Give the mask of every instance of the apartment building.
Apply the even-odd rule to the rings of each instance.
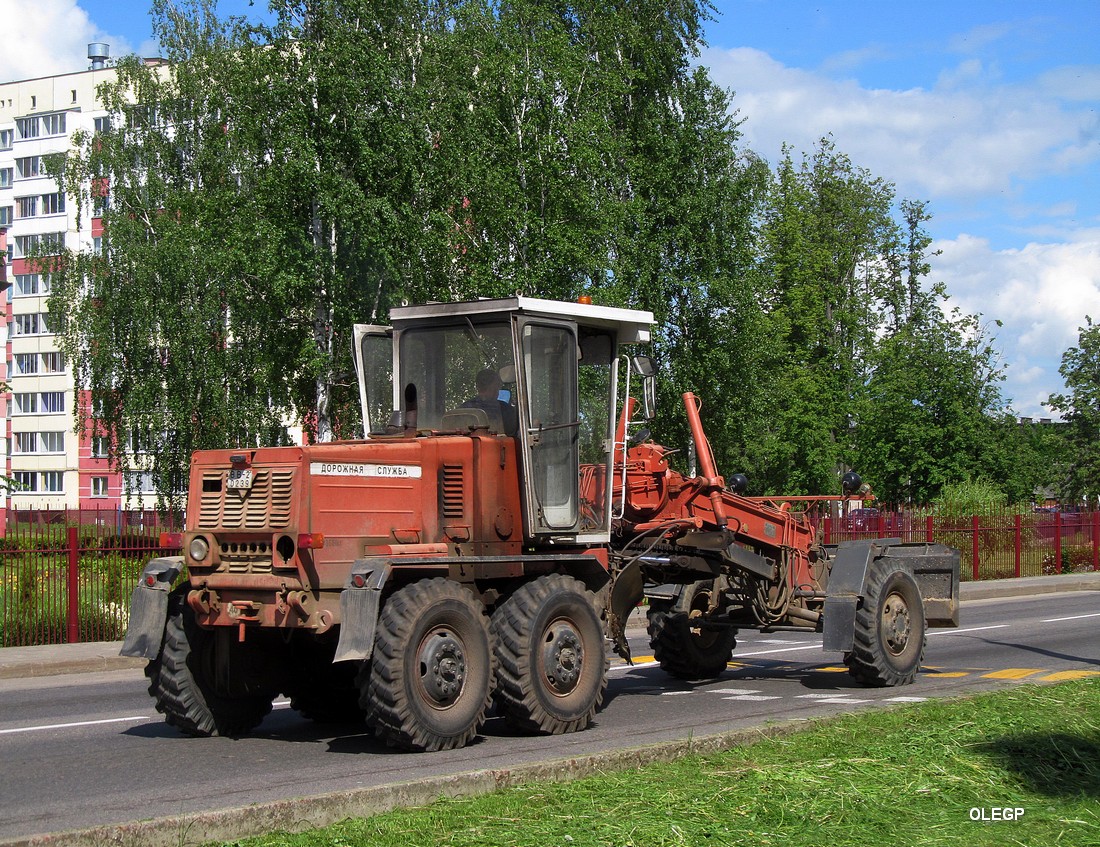
[[[114,70],[105,67],[106,45],[89,45],[90,69],[56,76],[0,83],[0,230],[6,227],[6,267],[8,287],[5,292],[4,377],[11,388],[2,399],[6,475],[17,483],[17,489],[5,497],[4,507],[20,509],[89,509],[152,505],[151,497],[126,497],[121,474],[109,472],[104,440],[77,436],[76,414],[86,413],[88,404],[55,340],[55,325],[49,313],[50,276],[36,272],[26,258],[36,247],[54,245],[83,250],[93,249],[102,232],[99,219],[84,220],[78,232],[77,210],[46,172],[44,157],[70,150],[72,133],[82,129],[91,132],[106,128],[109,118],[96,99],[96,86],[114,77]],[[137,493],[152,486],[139,475],[129,475],[125,482]]]

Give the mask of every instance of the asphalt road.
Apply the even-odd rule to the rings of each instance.
[[[744,634],[730,667],[717,682],[689,684],[670,678],[649,661],[644,636],[632,641],[638,663],[632,668],[617,662],[612,667],[607,699],[596,725],[586,732],[560,737],[516,737],[496,719],[489,720],[482,737],[463,750],[421,755],[390,752],[356,726],[320,727],[300,718],[281,700],[254,735],[241,739],[187,739],[165,724],[152,707],[141,671],[128,670],[0,680],[0,844],[20,841],[23,836],[207,811],[487,769],[501,769],[688,738],[918,699],[951,696],[1016,684],[1100,675],[1100,591],[966,602],[959,630],[930,630],[924,669],[913,685],[895,689],[866,689],[851,681],[836,655],[820,651],[820,636],[798,633]]]

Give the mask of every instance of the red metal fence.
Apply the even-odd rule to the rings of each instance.
[[[159,533],[178,528],[178,524],[153,512],[98,511],[30,512],[12,510],[7,513],[7,536],[0,538],[0,647],[53,643],[120,640],[125,632],[131,594],[147,559],[173,551],[159,549]],[[826,544],[853,539],[900,537],[903,541],[944,543],[961,549],[963,579],[992,579],[1100,569],[1100,513],[1045,512],[952,518],[919,511],[892,511],[862,508],[838,519],[825,518],[822,528]]]
[[[1027,514],[1003,513],[983,516],[953,517],[937,515],[927,511],[893,511],[863,508],[835,520],[824,519],[825,543],[854,539],[900,537],[903,541],[944,543],[959,549],[962,555],[962,578],[972,580],[1030,576],[1100,569],[1100,512],[1069,512],[1041,510]]]
[[[173,522],[153,512],[104,511],[7,511],[6,534],[0,538],[0,647],[85,641],[111,641],[121,639],[127,626],[130,596],[147,559],[170,551],[159,550],[159,533],[173,529]]]

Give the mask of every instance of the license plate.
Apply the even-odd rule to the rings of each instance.
[[[250,467],[245,469],[230,469],[226,486],[230,489],[251,489],[253,482],[253,471]]]

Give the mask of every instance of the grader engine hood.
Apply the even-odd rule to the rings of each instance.
[[[303,586],[341,586],[352,562],[369,555],[425,555],[461,552],[465,546],[483,546],[486,538],[498,544],[521,542],[515,451],[510,438],[442,436],[427,438],[408,437],[247,451],[210,451],[197,454],[193,460],[185,555],[190,569],[259,576],[297,570]]]

